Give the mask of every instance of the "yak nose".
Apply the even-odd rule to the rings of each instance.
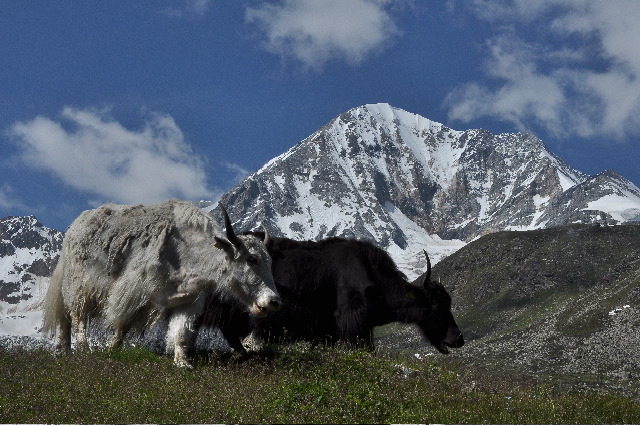
[[[450,347],[455,348],[459,348],[463,346],[465,342],[462,334],[457,327],[452,329],[450,328],[447,333],[447,336],[445,340],[445,344]]]
[[[279,310],[281,307],[281,301],[278,299],[271,299],[268,304],[268,308],[275,311]]]

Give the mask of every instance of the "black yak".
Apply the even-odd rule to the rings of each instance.
[[[283,304],[281,309],[262,318],[249,317],[232,299],[216,294],[209,295],[203,315],[196,321],[196,326],[218,327],[233,349],[241,352],[245,350],[240,340],[250,334],[258,340],[284,341],[305,340],[314,343],[335,343],[339,341],[373,348],[373,328],[393,322],[415,323],[429,342],[441,353],[447,354],[450,348],[458,348],[464,344],[464,340],[451,312],[451,297],[440,283],[430,280],[431,264],[427,254],[427,271],[421,286],[411,285],[387,253],[370,242],[339,238],[331,238],[315,242],[272,237],[266,248],[273,259],[272,269],[276,287],[282,298]],[[262,236],[262,232],[247,232]]]

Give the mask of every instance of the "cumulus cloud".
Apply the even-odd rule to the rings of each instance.
[[[243,180],[250,175],[250,172],[246,169],[237,164],[232,163],[227,161],[224,161],[219,164],[228,170],[233,173],[233,177],[232,181],[236,184],[240,183]]]
[[[285,58],[293,58],[308,68],[319,70],[326,62],[334,59],[343,60],[355,65],[360,63],[373,52],[381,48],[393,37],[398,34],[398,30],[389,12],[390,0],[281,0],[274,3],[265,3],[255,8],[247,7],[245,15],[246,21],[257,25],[264,34],[264,46],[270,52],[280,55]]]
[[[4,183],[4,184],[0,186],[0,209],[12,209],[16,208],[23,209],[25,208],[23,204],[14,197],[13,193],[13,189],[9,184]]]
[[[41,115],[28,122],[19,122],[12,125],[10,131],[15,141],[22,149],[21,157],[25,163],[37,169],[48,171],[73,188],[95,195],[106,200],[124,203],[147,203],[156,202],[172,197],[194,200],[199,199],[211,199],[217,196],[207,185],[203,161],[195,156],[180,130],[171,116],[159,114],[151,114],[142,128],[137,130],[128,129],[112,119],[104,111],[84,110],[67,107],[62,110],[60,121],[56,121]]]
[[[496,0],[475,0],[474,5],[477,16],[494,25],[497,34],[485,43],[487,55],[484,70],[489,79],[486,83],[470,82],[452,92],[447,99],[450,118],[467,122],[482,116],[489,116],[513,123],[523,130],[532,125],[538,125],[558,135],[576,134],[584,137],[607,135],[626,136],[638,132],[640,121],[640,54],[637,47],[640,43],[640,2],[633,0],[622,0],[612,3],[595,0],[518,0],[507,2]]]

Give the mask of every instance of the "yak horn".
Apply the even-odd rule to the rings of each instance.
[[[427,261],[427,271],[425,275],[425,277],[423,281],[423,287],[426,288],[428,284],[429,286],[431,275],[431,264],[430,259],[425,249],[423,251],[425,254]]]
[[[228,214],[226,210],[222,204],[219,205],[223,213],[226,231],[226,236],[229,241],[237,248],[241,247],[242,243],[235,234],[229,218]]]
[[[270,241],[270,235],[268,230],[264,224],[262,224],[262,228],[263,228],[265,234],[263,242],[265,246],[269,246],[268,245]]]

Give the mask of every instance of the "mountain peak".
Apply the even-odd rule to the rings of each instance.
[[[367,121],[372,118],[379,123],[384,123],[404,126],[418,132],[425,131],[435,134],[444,129],[449,130],[444,125],[414,113],[392,106],[387,103],[378,103],[376,104],[367,104],[354,108],[339,116],[338,118],[342,118],[346,116],[354,117],[356,120]]]
[[[236,224],[245,231],[264,224],[276,235],[300,239],[316,239],[339,236],[371,240],[388,250],[399,264],[416,270],[423,266],[422,249],[426,248],[435,262],[481,235],[500,230],[525,230],[578,222],[601,222],[610,224],[627,221],[640,206],[640,194],[631,182],[625,196],[624,214],[613,208],[592,210],[594,203],[623,186],[614,175],[605,173],[594,179],[574,169],[550,151],[538,137],[525,133],[495,135],[486,130],[476,129],[457,131],[422,116],[382,103],[359,106],[337,116],[317,131],[286,152],[274,159],[222,197],[222,201],[235,217],[244,217]]]

